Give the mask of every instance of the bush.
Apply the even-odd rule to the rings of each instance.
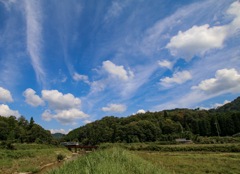
[[[65,156],[66,155],[58,154],[57,156],[57,160],[60,161],[64,160]]]

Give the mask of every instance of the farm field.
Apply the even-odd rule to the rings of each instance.
[[[218,151],[210,152],[216,146],[218,150],[222,150],[224,148],[224,144],[218,145],[199,145],[193,144],[191,145],[178,145],[170,146],[169,152],[163,151],[140,151],[136,150],[132,151],[114,147],[101,150],[95,152],[85,156],[81,157],[73,162],[67,163],[62,167],[60,169],[49,172],[49,174],[57,174],[69,172],[74,174],[79,172],[84,174],[85,173],[132,173],[148,174],[155,173],[184,173],[182,174],[194,173],[198,174],[203,173],[223,174],[232,173],[240,173],[240,152],[230,152],[234,144],[226,144],[226,149],[224,152]],[[191,150],[198,150],[200,151],[190,151]],[[168,144],[164,146],[169,147]],[[135,145],[131,145],[132,148]]]
[[[233,153],[211,152],[154,152],[138,151],[133,152],[138,155],[144,159],[148,161],[170,173],[189,174],[189,173],[202,174],[202,173],[223,174],[233,173],[235,174],[240,173],[240,153]]]
[[[33,144],[14,144],[15,150],[0,149],[0,174],[11,174],[17,172],[30,172],[34,173],[39,172],[42,167],[50,163],[53,163],[57,161],[57,155],[60,154],[71,157],[72,153],[65,148],[60,148],[53,146],[49,145]]]
[[[72,157],[72,153],[65,148],[61,148],[49,145],[31,144],[14,144],[15,150],[0,149],[0,173],[9,174],[17,172],[29,172],[42,174],[79,173],[101,173],[103,174],[108,173],[121,174],[125,173],[134,174],[136,173],[141,174],[181,173],[185,174],[190,173],[211,173],[215,174],[240,173],[240,162],[239,143],[229,144],[210,144],[206,145],[200,144],[176,145],[159,145],[156,143],[139,143],[135,144],[105,144],[104,148],[98,150],[76,158],[75,160],[63,162],[56,164],[58,153],[70,158]],[[44,170],[40,169],[47,164],[54,163],[55,161],[55,169],[47,168]]]

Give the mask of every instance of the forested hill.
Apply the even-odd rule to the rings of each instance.
[[[132,115],[128,117],[120,118],[112,116],[108,116],[96,121],[76,129],[70,132],[64,137],[66,141],[78,140],[81,144],[98,144],[104,142],[137,142],[166,141],[172,140],[180,137],[191,138],[196,135],[205,136],[231,136],[240,132],[240,107],[239,98],[230,103],[217,109],[208,110],[190,109],[176,109],[157,112],[148,112],[141,114]]]
[[[52,143],[53,138],[50,132],[46,130],[39,125],[35,123],[32,117],[31,117],[30,121],[27,120],[22,116],[17,119],[17,118],[13,116],[7,117],[0,116],[0,141],[4,142],[5,141],[11,142],[11,143],[15,142],[24,143],[34,143],[32,142],[41,143]]]
[[[216,109],[216,110],[220,112],[229,111],[240,111],[240,97],[237,98],[233,101],[222,106]]]

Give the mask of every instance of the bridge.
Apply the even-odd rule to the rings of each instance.
[[[87,151],[91,151],[96,149],[99,147],[97,146],[93,146],[79,145],[78,143],[72,142],[64,142],[60,144],[63,145],[69,149],[71,152],[73,148],[74,149],[76,153],[78,150],[78,149],[81,150]]]

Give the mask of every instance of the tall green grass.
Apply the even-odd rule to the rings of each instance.
[[[49,174],[157,174],[166,173],[165,171],[136,155],[128,151],[121,148],[115,147],[114,148],[96,151],[81,157],[74,161],[69,162],[64,165],[60,168],[56,170],[54,170],[48,173]]]
[[[167,171],[171,173],[190,174],[201,174],[205,173],[218,174],[240,174],[240,153],[236,153],[230,152],[232,153],[212,152],[157,152],[135,151],[133,152],[148,161],[153,163],[155,165],[162,167]]]
[[[162,145],[154,142],[152,143],[125,143],[127,144],[121,143],[117,144],[119,146],[125,149],[132,151],[150,151],[169,152],[188,152],[192,151],[199,152],[205,151],[203,152],[240,152],[240,145],[239,143],[227,144],[188,144],[168,145]],[[107,143],[100,145],[101,150],[102,149],[106,149],[107,148],[116,146],[116,144]]]

